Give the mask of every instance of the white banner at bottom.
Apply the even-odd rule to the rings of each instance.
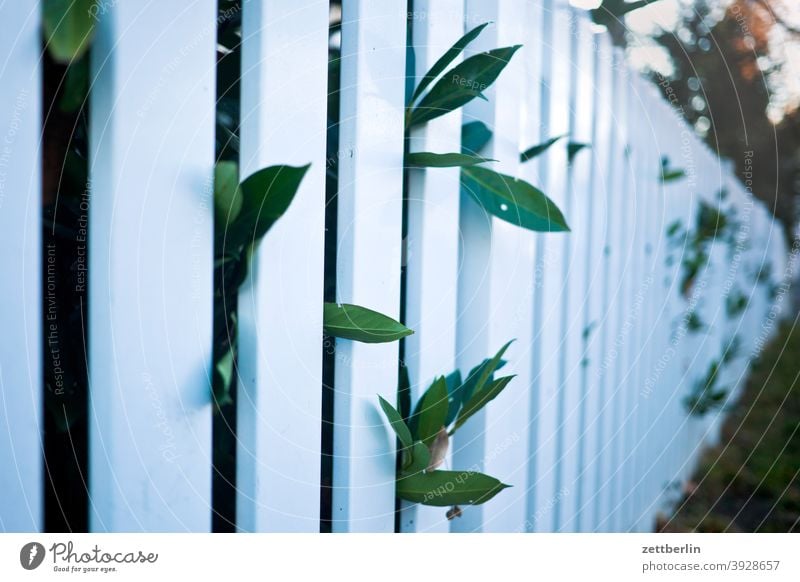
[[[0,536],[0,580],[94,580],[127,581],[183,579],[232,581],[255,579],[396,582],[432,580],[462,581],[573,580],[733,580],[800,581],[800,537],[789,534],[464,534],[378,535],[356,534],[321,535],[306,534],[4,534]]]

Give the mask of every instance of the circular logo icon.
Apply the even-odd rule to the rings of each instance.
[[[33,570],[40,566],[45,557],[45,549],[42,544],[35,542],[30,542],[23,546],[20,552],[20,562],[23,568],[27,570]]]

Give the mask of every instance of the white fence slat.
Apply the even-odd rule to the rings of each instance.
[[[602,459],[607,450],[604,421],[609,413],[606,396],[608,381],[603,362],[606,352],[605,336],[609,322],[610,307],[608,303],[609,271],[608,258],[605,248],[610,233],[608,216],[612,185],[611,158],[612,139],[611,44],[608,36],[597,34],[589,41],[594,49],[593,84],[590,97],[594,103],[593,122],[591,139],[592,157],[588,211],[591,216],[589,242],[586,249],[587,273],[586,278],[589,294],[585,320],[585,374],[583,382],[586,399],[582,438],[583,448],[581,467],[584,481],[578,501],[579,531],[593,531],[599,521],[603,475]]]
[[[557,529],[559,508],[575,492],[558,488],[558,447],[561,422],[559,396],[562,378],[563,330],[563,312],[566,239],[570,234],[544,234],[539,235],[537,249],[537,266],[542,269],[543,283],[535,298],[535,310],[538,315],[536,341],[532,349],[537,350],[538,369],[534,370],[533,390],[537,399],[537,446],[534,458],[536,481],[533,485],[533,509],[546,514],[534,522],[534,531],[553,531]],[[569,31],[570,9],[566,3],[558,0],[545,3],[544,28],[541,42],[547,48],[542,63],[542,125],[546,136],[564,135],[569,131],[569,75],[565,73],[570,67],[570,36],[564,31]],[[567,155],[565,147],[553,147],[544,155],[543,170],[543,189],[559,208],[565,210]],[[570,224],[570,215],[566,219]]]
[[[655,438],[654,429],[656,411],[654,402],[644,390],[644,383],[651,373],[659,329],[656,325],[660,289],[659,270],[656,255],[657,240],[663,201],[659,178],[660,164],[660,132],[657,102],[650,81],[640,78],[639,82],[642,92],[643,107],[647,114],[645,127],[646,135],[643,175],[645,182],[645,202],[643,219],[642,278],[647,284],[643,300],[641,354],[635,393],[640,408],[636,460],[636,507],[634,515],[637,522],[636,531],[651,531],[653,516],[650,507],[653,498],[651,474],[655,465],[653,459],[658,453],[650,447]]]
[[[592,290],[588,285],[588,249],[590,244],[592,216],[589,209],[593,195],[590,190],[593,148],[587,147],[575,154],[569,165],[567,202],[564,209],[569,217],[571,230],[566,239],[566,300],[562,306],[565,329],[563,384],[560,389],[563,402],[563,434],[561,442],[560,485],[574,493],[561,505],[559,531],[578,531],[578,512],[583,487],[587,486],[583,460],[583,429],[586,425],[584,379],[586,362],[585,341],[587,306]],[[594,110],[593,79],[594,54],[590,21],[582,11],[573,10],[570,19],[570,35],[572,42],[570,109],[570,122],[569,141],[591,145]]]
[[[630,420],[629,398],[628,391],[631,335],[636,316],[633,298],[635,294],[633,275],[632,235],[635,230],[636,210],[635,206],[636,186],[633,177],[632,143],[629,129],[636,120],[630,118],[629,108],[632,104],[630,95],[629,72],[621,66],[615,70],[615,106],[619,140],[617,152],[620,163],[620,195],[615,204],[615,213],[618,218],[616,252],[612,250],[616,264],[618,282],[612,296],[619,304],[614,339],[614,369],[613,394],[615,413],[613,423],[613,442],[614,450],[610,480],[611,494],[608,530],[617,532],[623,527],[621,519],[622,499],[625,494],[625,460],[627,452],[627,426]]]
[[[40,147],[41,123],[41,92],[40,3],[36,1],[7,3],[0,6],[0,96],[0,229],[5,239],[0,248],[0,268],[6,275],[0,285],[0,320],[4,324],[0,335],[0,492],[0,532],[40,531],[43,526],[42,413],[42,322],[41,305],[42,275]],[[68,342],[69,338],[57,337],[49,346],[47,357],[59,358],[58,344]]]
[[[210,370],[212,318],[212,196],[215,84],[216,1],[196,0],[189,5],[117,2],[99,19],[92,58],[93,70],[90,169],[91,182],[90,235],[90,528],[94,531],[208,531],[211,523],[211,415]],[[164,23],[169,23],[169,34],[164,34]]]
[[[535,144],[539,144],[548,139],[542,124],[542,61],[547,51],[542,40],[545,21],[545,10],[542,2],[527,2],[526,7],[526,27],[523,52],[526,82],[523,88],[523,99],[520,124],[520,149],[524,150]],[[535,380],[539,368],[537,335],[540,317],[536,312],[536,303],[535,298],[539,293],[544,275],[544,267],[538,259],[534,265],[532,286],[529,291],[533,301],[530,325],[533,333],[531,345],[531,379],[529,383],[529,395],[530,421],[528,430],[527,485],[525,493],[527,497],[525,531],[529,532],[534,530],[537,522],[544,518],[550,511],[541,511],[536,506],[535,492],[537,485],[537,465],[533,460],[538,455],[539,439],[538,423],[540,414],[538,396]],[[542,176],[543,158],[539,157],[521,164],[519,171],[521,178],[537,186],[541,186]],[[534,237],[534,259],[537,255],[538,237]]]
[[[405,340],[405,361],[410,376],[412,402],[416,403],[423,392],[437,376],[448,374],[456,368],[456,322],[459,232],[459,168],[454,168],[410,169],[406,247],[406,325],[416,332]],[[414,3],[412,31],[417,83],[431,67],[464,33],[464,0],[421,0]],[[410,150],[444,153],[460,151],[461,111],[457,110],[412,130]],[[445,509],[404,502],[400,525],[401,531],[443,532],[450,531]],[[453,468],[449,458],[444,465]]]
[[[251,275],[239,294],[239,360],[240,390],[237,400],[237,526],[240,531],[319,531],[320,488],[322,324],[324,256],[328,38],[328,3],[320,0],[252,0],[244,5],[243,15],[241,165],[243,178],[262,168],[278,164],[311,165],[288,211],[264,239],[252,262]]]
[[[630,250],[632,258],[631,271],[633,282],[633,291],[630,299],[634,314],[634,327],[628,349],[629,358],[626,374],[626,395],[629,417],[626,423],[626,436],[623,480],[624,488],[622,503],[625,530],[633,530],[636,514],[636,506],[641,485],[637,472],[643,423],[646,412],[640,397],[640,377],[646,350],[644,343],[646,336],[646,316],[648,305],[647,297],[650,287],[645,269],[645,233],[652,190],[648,162],[652,132],[648,112],[645,105],[641,78],[634,72],[630,77],[631,100],[629,110],[635,123],[631,123],[631,151],[635,184],[635,189],[628,202],[634,207],[634,216],[632,224],[633,238]]]
[[[464,508],[462,517],[452,522],[453,531],[520,531],[524,529],[526,501],[523,484],[526,479],[528,412],[527,399],[530,369],[531,304],[530,291],[533,279],[533,233],[487,215],[467,194],[462,198],[460,221],[462,236],[457,349],[459,368],[465,372],[493,354],[510,339],[518,339],[504,356],[509,362],[501,373],[517,373],[516,377],[503,394],[461,428],[454,438],[453,463],[456,469],[475,469],[487,472],[504,482],[518,485],[517,490],[507,490],[485,504]],[[483,155],[500,161],[495,166],[497,171],[516,176],[519,162],[519,113],[522,94],[523,56],[516,54],[495,83],[485,93],[488,101],[474,100],[467,105],[464,114],[465,122],[480,118],[494,133]],[[494,21],[471,46],[471,52],[518,44],[524,40],[522,21],[525,3],[517,0],[486,1],[467,1],[466,22],[471,23],[481,20]]]
[[[613,506],[614,485],[617,474],[616,451],[619,426],[619,393],[617,379],[617,362],[620,350],[622,307],[620,299],[622,272],[622,251],[621,236],[624,230],[619,226],[624,223],[623,202],[625,194],[624,165],[625,138],[622,129],[621,108],[626,94],[621,94],[620,71],[622,55],[609,46],[610,55],[607,62],[610,103],[607,115],[610,119],[606,214],[607,227],[603,248],[603,266],[607,273],[604,291],[605,319],[603,331],[603,347],[599,363],[600,369],[598,374],[603,383],[604,394],[602,408],[602,435],[600,457],[600,468],[597,489],[597,517],[594,531],[611,531],[610,522]]]
[[[404,6],[358,0],[343,4],[341,79],[340,150],[345,152],[339,164],[337,295],[339,301],[361,305],[395,318],[399,317],[402,210],[403,132],[406,37],[406,12]],[[391,402],[396,402],[398,343],[368,344],[342,340],[336,342],[332,527],[334,531],[386,532],[394,529],[395,487],[395,438],[379,409],[377,393]]]

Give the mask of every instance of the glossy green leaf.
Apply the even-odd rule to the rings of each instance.
[[[464,402],[470,398],[477,388],[482,388],[489,381],[493,380],[493,374],[505,365],[506,361],[495,357],[486,359],[470,371],[465,380],[455,387],[451,389],[448,382],[448,388],[450,392],[450,404],[446,421],[446,426],[450,426],[457,416]],[[504,353],[509,343],[501,349],[500,356]]]
[[[486,212],[510,223],[530,230],[542,232],[553,232],[568,231],[569,228],[560,210],[545,194],[527,182],[484,168],[475,166],[461,169],[461,183],[466,192],[476,200]]]
[[[324,331],[330,336],[368,343],[384,343],[398,340],[413,333],[413,331],[390,317],[364,307],[348,304],[324,303],[323,322]]]
[[[54,60],[63,63],[68,63],[81,57],[88,49],[94,35],[98,7],[97,0],[45,0],[43,9],[42,22],[47,50]]]
[[[408,369],[404,362],[400,361],[398,372],[398,409],[403,419],[407,419],[410,417],[412,408],[411,405],[411,387]]]
[[[590,144],[577,142],[569,142],[567,146],[568,163],[572,163],[572,162],[577,154],[584,149],[590,147]]]
[[[259,241],[285,212],[291,203],[309,166],[296,167],[283,165],[276,165],[255,172],[240,184],[242,200],[239,214],[229,227],[226,239],[226,246],[234,247]]]
[[[412,437],[408,427],[397,410],[387,401],[383,397],[379,396],[380,405],[384,412],[398,438],[404,447],[411,447],[413,443]]]
[[[566,136],[566,134],[553,137],[543,143],[531,147],[520,154],[520,162],[525,162],[542,154],[557,142]]]
[[[445,424],[449,406],[449,400],[446,382],[444,377],[438,377],[421,397],[415,411],[412,421],[412,434],[427,445],[431,443],[439,431]]]
[[[425,90],[465,48],[471,42],[478,36],[489,23],[489,22],[480,25],[472,29],[463,36],[441,57],[435,63],[420,81],[411,98],[412,104]]]
[[[431,472],[419,473],[400,477],[397,481],[397,495],[402,499],[427,505],[436,506],[471,505],[481,504],[489,500],[510,485],[504,484],[495,478],[481,473],[470,471],[451,471],[437,470]]]
[[[220,229],[227,229],[240,213],[242,206],[242,193],[239,187],[238,164],[232,161],[220,161],[215,164],[214,179],[214,193],[215,225]]]
[[[430,463],[431,455],[428,447],[420,441],[415,441],[411,446],[404,449],[402,455],[403,462],[402,467],[402,474],[408,475],[424,471]]]
[[[479,95],[494,82],[521,45],[500,48],[474,55],[464,60],[442,76],[411,112],[407,126],[411,127],[428,121],[461,107]]]
[[[488,142],[492,136],[492,131],[482,122],[478,121],[474,121],[462,125],[461,144],[461,152],[467,154],[477,154]]]
[[[487,162],[496,161],[472,154],[454,153],[449,153],[441,154],[429,152],[417,152],[408,154],[406,158],[407,165],[413,167],[431,167],[435,168],[454,167],[465,167]]]
[[[446,385],[448,390],[449,399],[447,416],[445,422],[445,426],[449,426],[455,419],[461,404],[459,393],[462,383],[462,377],[459,370],[455,370],[445,378]]]
[[[512,375],[503,377],[493,381],[481,390],[475,392],[464,404],[459,413],[454,427],[451,431],[451,434],[459,428],[471,417],[492,400],[497,397],[515,376]]]

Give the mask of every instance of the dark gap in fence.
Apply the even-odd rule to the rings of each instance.
[[[399,311],[401,323],[406,323],[407,309],[407,263],[409,247],[408,234],[409,190],[409,169],[403,168],[401,242],[400,301]],[[400,412],[407,421],[411,413],[410,406],[410,386],[404,380],[409,377],[405,363],[406,353],[406,339],[402,338],[399,343],[398,364],[398,382],[397,395]],[[412,18],[407,17],[405,84],[405,103],[409,102],[414,89],[415,73],[415,56],[413,48],[412,23]],[[395,497],[395,508],[394,531],[401,532],[401,500]],[[414,0],[407,0],[407,15],[414,14]],[[407,134],[404,140],[404,161],[409,153],[409,140]],[[396,459],[396,473],[401,469],[401,462],[399,454]]]
[[[42,278],[44,397],[44,528],[46,532],[84,532],[88,530],[88,439],[87,416],[88,386],[87,357],[87,292],[89,192],[88,187],[88,95],[89,56],[85,55],[68,66],[57,63],[43,50],[43,129],[42,186],[43,233]]]
[[[215,250],[213,336],[213,381],[214,409],[212,427],[212,532],[232,533],[236,531],[237,395],[237,327],[238,287],[243,277],[239,261],[217,261]],[[239,153],[241,42],[241,12],[238,1],[219,0],[217,38],[219,49],[217,53],[215,151],[217,162],[225,161],[239,163]],[[219,231],[220,225],[215,225],[215,233]]]
[[[339,119],[341,6],[341,2],[333,1],[330,5],[328,86],[327,121],[326,168],[326,192],[324,274],[324,302],[336,302],[336,278],[338,186]],[[321,532],[329,534],[332,530],[332,486],[333,464],[334,410],[335,339],[324,335],[323,342],[321,436],[320,527]]]

